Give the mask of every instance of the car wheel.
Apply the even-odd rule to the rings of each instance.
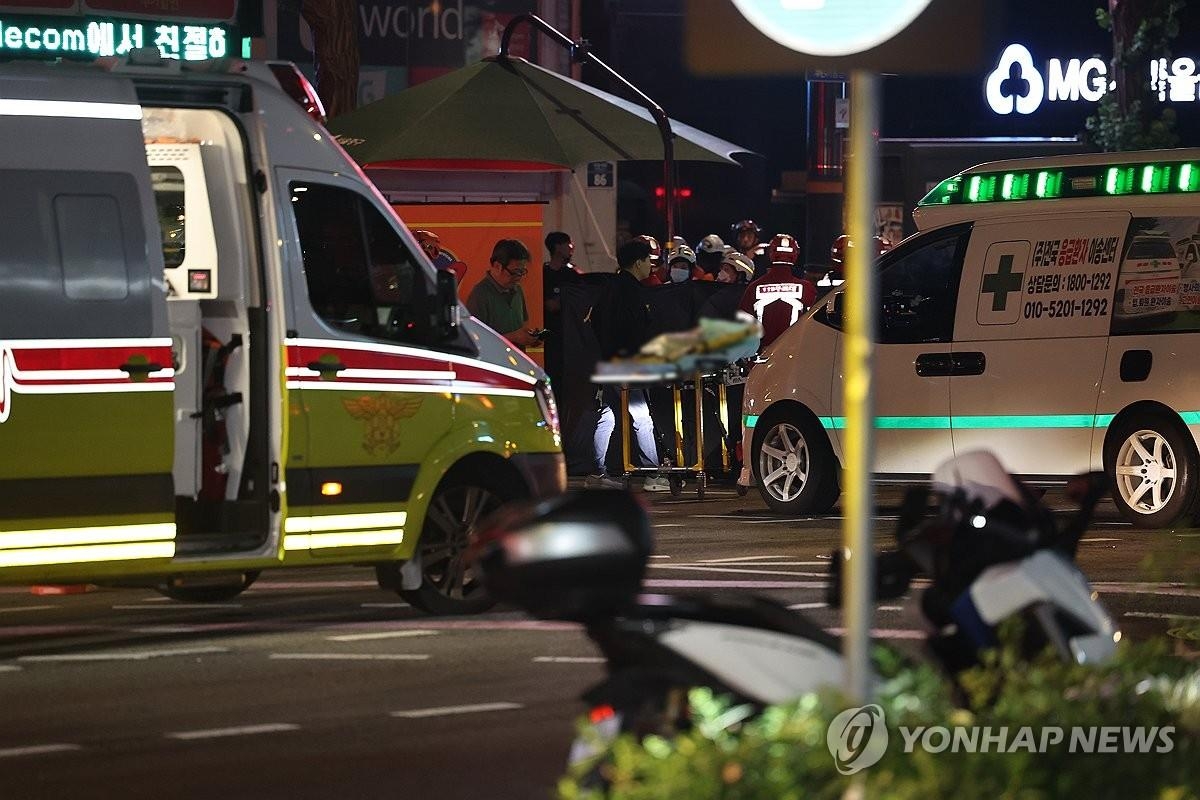
[[[785,408],[777,412],[765,414],[756,428],[753,442],[752,465],[756,482],[766,504],[774,511],[785,514],[826,513],[832,508],[840,493],[837,472],[838,466],[826,436],[813,421],[797,413],[789,414]]]
[[[1143,528],[1161,528],[1171,525],[1192,508],[1195,493],[1197,465],[1194,446],[1185,428],[1166,414],[1147,414],[1131,418],[1120,424],[1106,444],[1105,462],[1117,508],[1133,525]]]
[[[166,583],[155,587],[158,592],[171,599],[184,602],[207,603],[223,602],[238,596],[252,585],[260,575],[260,571],[247,571],[234,576],[223,576],[219,583],[204,583],[205,576],[201,574],[190,577],[198,583],[188,583],[189,577],[173,577],[168,579]]]
[[[400,589],[399,594],[419,610],[441,615],[482,613],[494,605],[495,601],[485,590],[482,580],[469,561],[467,551],[477,522],[518,496],[502,483],[489,477],[451,476],[439,486],[430,504],[415,556],[420,559],[422,582],[419,588],[410,590]]]

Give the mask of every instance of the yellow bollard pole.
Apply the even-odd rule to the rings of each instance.
[[[843,600],[845,636],[842,651],[847,664],[846,691],[857,702],[868,702],[871,694],[871,674],[869,657],[873,594],[872,577],[873,550],[871,528],[873,509],[872,475],[874,427],[873,423],[872,360],[878,289],[870,242],[874,232],[874,209],[878,190],[877,143],[880,77],[864,70],[853,70],[851,77],[851,116],[847,192],[849,236],[854,246],[847,248],[844,399],[846,408],[843,550]]]

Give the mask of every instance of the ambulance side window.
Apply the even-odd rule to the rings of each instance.
[[[1160,217],[1138,217],[1132,219],[1115,280],[1111,328],[1113,335],[1132,334],[1195,332],[1200,331],[1200,216],[1164,216]]]
[[[293,209],[300,240],[309,299],[313,309],[326,323],[338,329],[386,340],[422,344],[431,340],[430,289],[422,268],[388,221],[370,202],[351,190],[311,183],[293,183],[291,187]]]
[[[172,166],[151,166],[151,175],[160,227],[165,268],[175,268],[183,265],[186,243],[184,188],[184,179],[180,168]]]
[[[879,342],[890,343],[950,342],[952,336],[963,252],[969,231],[957,229],[931,239],[917,240],[886,262],[880,281]]]

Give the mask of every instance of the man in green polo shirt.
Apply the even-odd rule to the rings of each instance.
[[[502,239],[497,242],[491,255],[489,268],[483,279],[472,289],[466,304],[472,315],[506,337],[511,342],[521,348],[527,348],[540,340],[527,329],[528,315],[524,296],[520,283],[528,272],[530,253],[523,243],[514,239]]]

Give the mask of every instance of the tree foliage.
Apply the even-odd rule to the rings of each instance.
[[[1086,120],[1087,138],[1103,151],[1156,149],[1176,146],[1178,141],[1175,112],[1167,107],[1155,116],[1153,98],[1149,93],[1147,68],[1153,58],[1170,58],[1170,45],[1180,32],[1180,17],[1185,0],[1108,0],[1105,7],[1097,9],[1096,18],[1100,27],[1112,33],[1113,55],[1110,65],[1111,88],[1100,100],[1096,113]]]

